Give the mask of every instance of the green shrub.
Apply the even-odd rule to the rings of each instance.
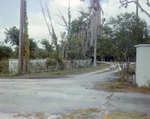
[[[56,60],[55,60],[48,58],[46,62],[46,66],[48,67],[49,66],[56,66]]]
[[[46,65],[47,69],[54,70],[54,67],[55,69],[57,64],[56,60],[55,60],[48,58],[46,62]]]
[[[0,63],[0,74],[9,74],[9,63],[10,62],[6,61],[1,60]]]
[[[63,59],[59,59],[58,61],[59,65],[58,63],[58,69],[60,70],[64,70],[66,67],[65,61]]]

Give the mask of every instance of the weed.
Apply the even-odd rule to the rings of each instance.
[[[125,81],[127,80],[121,79],[113,79],[115,80],[111,80],[107,82],[102,82],[98,83],[98,81],[93,87],[94,89],[99,90],[113,91],[116,92],[136,92],[141,93],[150,94],[150,88],[145,86],[139,87],[137,85],[130,82]]]
[[[25,113],[23,114],[18,114],[18,118],[19,116],[22,117],[20,116],[25,117],[29,117],[33,115],[30,113]]]
[[[136,113],[132,113],[120,112],[114,112],[107,114],[100,118],[98,119],[150,119],[150,117],[145,114]]]
[[[61,118],[70,119],[77,119],[75,118],[80,119],[91,119],[97,117],[98,117],[98,113],[101,112],[101,109],[97,108],[91,108],[87,109],[79,109],[74,111],[67,114],[63,114],[62,113]]]
[[[119,78],[117,79],[116,80],[116,81],[121,82],[126,82],[126,79],[124,78]]]
[[[47,119],[48,118],[47,115],[46,117],[44,113],[40,112],[36,112],[34,115],[36,119]]]
[[[44,113],[40,112],[37,112],[33,114],[32,113],[28,113],[18,114],[17,117],[24,117],[28,118],[33,116],[37,119],[48,119],[48,115],[47,117]]]
[[[29,70],[28,70],[24,73],[27,74],[29,74],[33,71]]]
[[[79,109],[74,111],[67,114],[61,114],[60,119],[150,119],[150,117],[145,114],[135,113],[118,112],[114,112],[106,114],[104,114],[100,113],[104,110],[97,108],[90,108],[88,109]]]
[[[133,88],[137,88],[138,87],[137,84],[131,84]]]

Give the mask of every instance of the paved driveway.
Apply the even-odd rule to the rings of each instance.
[[[89,73],[77,75],[72,75],[65,78],[42,79],[0,79],[0,112],[3,113],[12,113],[35,112],[42,112],[54,114],[65,113],[76,109],[83,108],[97,107],[98,108],[102,106],[102,105],[106,106],[107,110],[110,111],[134,112],[138,112],[143,113],[150,115],[150,95],[148,95],[137,93],[113,93],[111,99],[108,99],[107,96],[110,96],[112,93],[101,91],[94,90],[92,89],[93,85],[99,81],[103,82],[108,80],[114,77],[114,72],[111,72],[96,74],[96,72]],[[96,71],[99,72],[101,71]]]

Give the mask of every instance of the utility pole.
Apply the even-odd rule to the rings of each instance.
[[[136,27],[138,27],[138,7],[139,3],[138,5],[138,0],[136,0]],[[136,40],[136,45],[137,43],[137,38]]]
[[[137,24],[138,22],[138,0],[136,0],[136,14]]]
[[[19,75],[22,75],[23,73],[23,33],[24,19],[24,3],[25,1],[24,0],[20,0],[20,23],[19,36]]]

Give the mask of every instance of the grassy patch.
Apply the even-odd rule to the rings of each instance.
[[[45,114],[41,112],[37,112],[35,113],[26,113],[14,115],[14,119],[16,117],[27,117],[25,118],[35,117],[35,119],[48,119],[48,116]]]
[[[67,114],[62,114],[59,119],[150,119],[150,117],[145,114],[136,113],[132,113],[118,112],[114,112],[106,114],[104,114],[104,110],[97,108],[90,108],[88,109],[79,109],[74,111]]]
[[[53,77],[51,78],[55,77],[53,78],[58,77],[62,77],[66,75],[70,75],[77,74],[86,73],[99,70],[104,69],[109,66],[108,65],[108,64],[103,63],[99,62],[97,63],[97,67],[90,66],[88,67],[83,67],[79,69],[62,70],[57,70],[49,72],[45,72],[37,73],[32,72],[23,74],[23,76],[9,75],[11,74],[7,75],[6,74],[4,75],[0,75],[0,78],[21,78],[19,79],[26,78],[46,78]]]
[[[150,117],[145,114],[136,113],[132,113],[118,112],[114,112],[107,114],[100,118],[98,119],[150,119]]]
[[[74,111],[67,114],[61,114],[61,115],[60,119],[94,119],[98,118],[98,113],[102,112],[101,111],[101,109],[95,108],[91,108],[87,109],[79,109]]]
[[[45,114],[41,112],[38,112],[34,114],[34,117],[37,119],[48,119],[48,118]]]
[[[114,79],[116,80],[112,80],[107,82],[100,82],[95,84],[93,88],[97,90],[103,90],[113,92],[135,92],[147,94],[150,94],[150,87],[142,86],[143,87],[138,87],[137,85],[130,82],[128,82],[124,79]]]
[[[84,109],[79,109],[71,112],[67,114],[63,114],[56,116],[56,118],[54,116],[54,119],[146,119],[150,119],[150,117],[145,114],[135,113],[118,112],[114,112],[106,114],[105,115],[105,110],[98,108],[96,108],[92,107],[94,108]],[[38,113],[27,113],[14,115],[14,118],[24,117],[26,118],[30,118],[35,117],[35,119],[46,119],[50,118],[50,115],[45,114],[41,112],[36,112]]]
[[[33,115],[30,113],[26,113],[24,114],[18,114],[18,117],[29,117]]]

